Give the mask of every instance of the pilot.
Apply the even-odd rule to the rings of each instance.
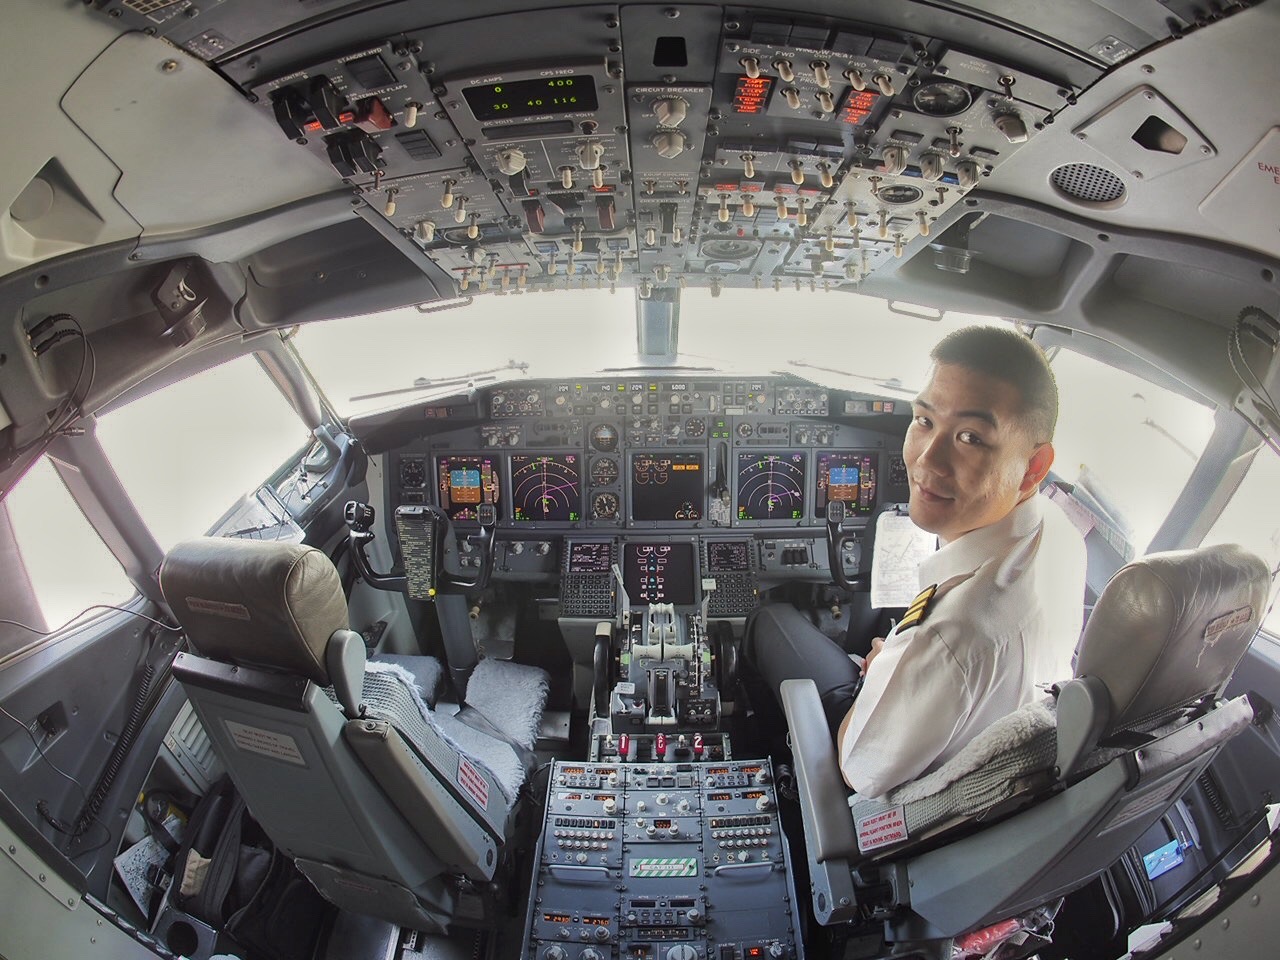
[[[744,652],[774,692],[784,678],[814,679],[836,738],[843,777],[856,792],[874,797],[941,767],[988,725],[1041,695],[1038,688],[1072,676],[1072,658],[1082,625],[1085,555],[1083,540],[1061,509],[1038,491],[1054,459],[1052,440],[1058,409],[1057,386],[1044,355],[1029,339],[1010,329],[976,325],[953,332],[935,346],[926,384],[914,401],[903,448],[910,484],[910,520],[938,538],[939,549],[919,566],[920,593],[885,639],[875,638],[860,671],[845,651],[788,604],[763,606],[748,626]]]

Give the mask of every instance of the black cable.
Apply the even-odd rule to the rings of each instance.
[[[96,355],[91,344],[78,321],[69,314],[57,314],[42,321],[32,330],[42,332],[54,323],[64,321],[75,325],[75,331],[59,331],[32,349],[37,356],[68,336],[78,336],[82,345],[80,364],[72,390],[59,404],[49,426],[36,438],[10,452],[4,461],[3,468],[7,468],[32,449],[39,446],[41,454],[58,434],[67,428],[76,418],[84,415],[83,405],[89,394],[96,376]],[[86,368],[90,371],[86,383],[85,376]]]
[[[183,628],[179,626],[172,626],[154,618],[128,608],[110,604],[95,604],[85,608],[61,626],[49,631],[43,631],[26,624],[6,618],[0,618],[0,623],[12,625],[41,636],[50,636],[60,632],[78,620],[91,610],[98,609],[109,609],[119,611],[147,621],[170,632],[183,633]]]

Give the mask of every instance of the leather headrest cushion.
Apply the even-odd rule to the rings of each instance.
[[[1191,701],[1207,693],[1218,693],[1230,677],[1257,630],[1264,612],[1270,579],[1264,561],[1235,544],[1153,554],[1121,568],[1106,586],[1088,622],[1079,649],[1075,675],[1101,678],[1112,696],[1113,714],[1109,729],[1115,729]]]
[[[334,631],[348,628],[347,606],[338,573],[323,552],[305,545],[219,538],[203,538],[179,543],[168,552],[160,571],[161,590],[195,650],[203,656],[247,666],[260,666],[297,674],[324,686],[330,683],[324,651]]]

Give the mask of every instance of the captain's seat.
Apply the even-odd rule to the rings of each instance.
[[[180,543],[168,553],[159,575],[163,592],[195,652],[180,654],[173,666],[221,759],[260,825],[326,898],[342,908],[420,930],[443,931],[448,923],[482,923],[486,918],[479,892],[490,888],[512,830],[517,796],[530,771],[535,738],[548,689],[547,674],[534,668],[485,659],[477,667],[467,688],[470,702],[454,715],[432,707],[439,664],[424,658],[367,659],[363,639],[351,630],[339,575],[323,552],[303,545],[207,538]]]
[[[886,918],[886,938],[898,944],[950,938],[1012,918],[1081,886],[1110,866],[1175,802],[1227,741],[1250,725],[1256,715],[1248,697],[1224,701],[1219,697],[1261,623],[1269,590],[1268,569],[1260,559],[1234,545],[1150,555],[1121,569],[1103,590],[1081,640],[1074,677],[1049,695],[992,725],[942,768],[875,799],[850,794],[841,777],[829,728],[812,680],[785,680],[782,693],[796,765],[816,916],[823,925],[847,922],[874,912]]]

